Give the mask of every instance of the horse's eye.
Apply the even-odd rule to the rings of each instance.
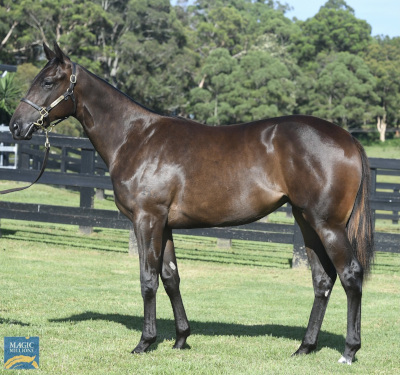
[[[43,83],[43,87],[46,88],[51,88],[53,85],[53,81],[49,80],[45,80]]]

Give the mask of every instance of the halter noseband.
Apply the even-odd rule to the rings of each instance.
[[[22,98],[21,101],[26,103],[30,105],[34,108],[39,112],[40,116],[38,120],[32,124],[43,130],[46,134],[46,144],[48,144],[48,134],[52,129],[55,126],[62,121],[68,118],[69,116],[63,118],[52,124],[47,128],[43,125],[44,119],[48,116],[50,111],[60,103],[64,100],[66,100],[70,97],[74,104],[74,114],[76,111],[76,103],[74,93],[74,87],[76,83],[77,79],[76,74],[76,64],[72,62],[72,73],[70,77],[70,83],[69,87],[66,92],[54,101],[47,107],[41,107],[26,98]]]

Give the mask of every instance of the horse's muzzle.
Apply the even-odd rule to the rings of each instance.
[[[31,139],[34,132],[37,128],[37,127],[32,123],[24,128],[22,124],[18,124],[18,122],[12,122],[9,127],[14,139],[17,140],[27,140]]]

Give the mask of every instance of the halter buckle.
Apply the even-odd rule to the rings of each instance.
[[[42,107],[39,112],[40,116],[42,116],[42,119],[48,116],[49,113],[48,112],[46,108]]]
[[[49,131],[46,129],[44,129],[46,139],[45,142],[45,148],[48,149],[50,148],[49,135],[48,136]]]

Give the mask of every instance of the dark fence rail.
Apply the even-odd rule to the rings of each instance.
[[[103,227],[125,229],[131,229],[131,223],[118,211],[93,209],[93,199],[96,189],[101,192],[113,189],[105,164],[95,151],[89,139],[53,136],[51,140],[52,150],[46,170],[39,183],[61,186],[80,190],[80,207],[74,207],[56,206],[0,201],[0,218],[79,225],[83,231],[93,227]],[[263,223],[258,222],[237,227],[182,230],[176,230],[174,233],[221,238],[229,240],[233,239],[293,244],[294,249],[293,266],[303,264],[306,259],[302,237],[297,224],[285,224]],[[400,200],[400,159],[372,159],[370,160],[371,174],[371,204],[374,214],[375,221],[379,219],[386,219],[395,224],[399,224]],[[36,177],[42,161],[43,153],[44,136],[38,135],[28,142],[15,142],[9,133],[0,134],[0,140],[4,145],[18,143],[18,169],[0,169],[1,180],[31,182]],[[382,251],[400,253],[400,234],[385,233],[375,232],[377,250]],[[280,209],[290,215],[291,209],[288,205]]]

